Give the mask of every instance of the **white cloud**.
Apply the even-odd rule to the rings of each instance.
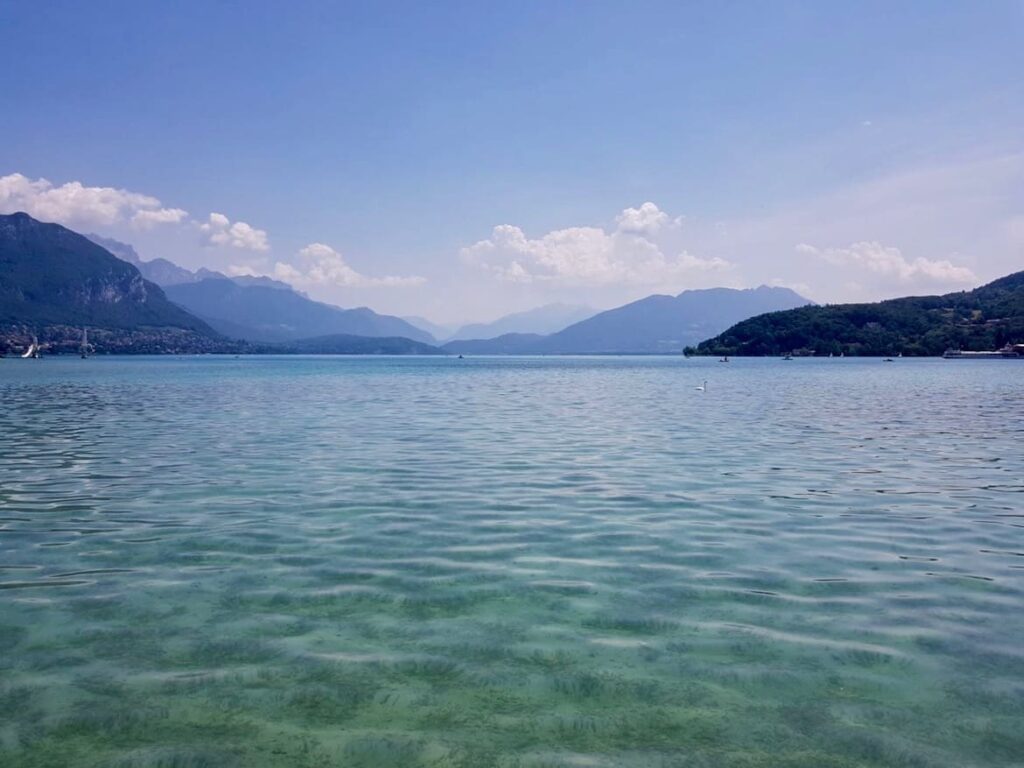
[[[537,239],[529,239],[519,227],[507,224],[494,227],[490,237],[462,249],[460,254],[464,261],[490,271],[504,281],[524,283],[547,281],[569,285],[606,285],[621,284],[644,285],[675,284],[684,278],[703,273],[715,273],[730,269],[733,265],[720,258],[699,258],[684,250],[673,256],[668,256],[653,235],[674,222],[653,203],[646,203],[638,208],[626,208],[616,219],[616,229],[610,233],[599,227],[575,227],[552,231]]]
[[[795,247],[798,253],[815,256],[830,264],[841,267],[850,267],[878,278],[898,281],[905,284],[940,285],[958,286],[978,283],[978,277],[968,268],[955,265],[948,260],[934,260],[918,257],[911,261],[904,257],[900,249],[872,241],[855,242],[846,248],[819,248],[803,243]]]
[[[233,277],[247,276],[248,277],[258,277],[262,275],[251,266],[247,265],[242,265],[232,264],[226,268],[225,272],[228,276]]]
[[[133,215],[131,220],[132,224],[138,228],[147,229],[155,225],[162,224],[176,224],[180,223],[186,219],[188,215],[185,210],[178,208],[166,208],[157,210],[140,210]]]
[[[148,195],[110,187],[89,187],[75,180],[58,186],[44,178],[33,180],[19,173],[0,177],[0,212],[7,213],[23,211],[40,220],[70,225],[105,226],[128,222],[141,229],[164,223],[179,223],[187,217],[187,212],[177,208],[164,208],[159,199]]]
[[[269,250],[267,234],[264,230],[257,229],[245,222],[240,221],[232,222],[223,214],[214,212],[210,214],[207,222],[200,225],[200,229],[204,234],[207,244],[217,246],[226,246],[257,251],[265,251]]]
[[[341,254],[326,244],[313,242],[298,252],[299,265],[281,262],[275,263],[271,276],[293,285],[306,287],[319,286],[364,287],[398,287],[424,284],[425,278],[416,276],[394,276],[372,277],[360,273],[348,265]]]
[[[653,202],[645,202],[638,208],[625,208],[616,219],[618,231],[628,233],[650,236],[655,234],[662,229],[680,223],[680,219],[673,220]]]
[[[745,282],[751,285],[778,277],[791,283],[802,282],[811,287],[810,297],[822,302],[876,301],[916,293],[937,293],[977,285],[1021,269],[1024,235],[1021,202],[1024,198],[1024,152],[955,158],[938,165],[918,166],[843,185],[817,195],[757,207],[751,215],[727,218],[725,227],[699,217],[687,217],[685,231],[686,246],[694,253],[714,253],[739,265]],[[795,243],[808,243],[821,249],[831,246],[847,250],[863,242],[899,245],[905,266],[881,267],[875,259],[875,272],[855,260],[841,265],[793,249]]]

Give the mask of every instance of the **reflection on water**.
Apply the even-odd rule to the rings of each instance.
[[[1019,766],[1024,751],[1024,367],[1013,362],[738,360],[729,366],[684,359],[94,359],[0,360],[0,764],[22,766],[198,767],[203,766],[950,766]]]

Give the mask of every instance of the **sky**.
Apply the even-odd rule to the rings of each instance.
[[[275,276],[320,300],[453,324],[481,321],[555,301],[608,308],[650,294],[713,286],[787,285],[818,302],[860,301],[970,288],[1024,266],[1024,1],[946,2],[477,2],[68,2],[0,3],[0,66],[5,74],[0,111],[0,212],[26,211],[38,218],[132,243],[144,258],[166,257],[186,267]]]

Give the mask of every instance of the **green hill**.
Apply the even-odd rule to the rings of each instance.
[[[303,354],[342,354],[371,355],[439,355],[444,353],[440,348],[404,337],[371,337],[343,334],[332,334],[318,337],[285,342],[280,345],[283,350]]]
[[[0,324],[26,326],[40,333],[50,326],[86,326],[109,329],[171,328],[211,337],[218,336],[206,323],[169,301],[160,287],[143,279],[138,270],[83,236],[56,224],[42,223],[23,213],[0,216]]]
[[[777,355],[795,352],[808,354],[885,355],[941,355],[946,349],[984,350],[1024,341],[1024,272],[1018,272],[973,290],[937,296],[908,297],[867,304],[811,306],[760,315],[738,323],[719,335],[703,342],[689,352],[712,355]]]

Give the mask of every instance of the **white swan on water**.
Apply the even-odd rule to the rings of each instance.
[[[702,385],[698,386],[695,387],[696,391],[706,392],[707,388],[707,380],[704,380]]]

